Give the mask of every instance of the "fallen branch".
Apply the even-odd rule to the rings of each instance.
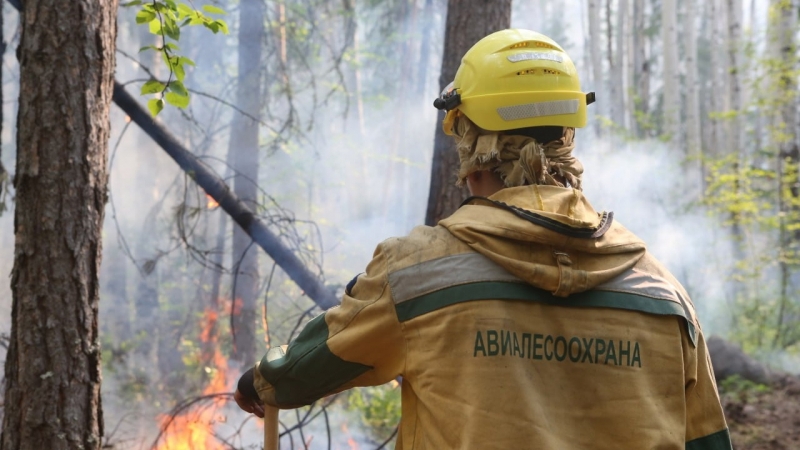
[[[115,82],[113,101],[175,161],[183,171],[190,175],[201,188],[218,203],[223,210],[256,242],[317,305],[324,309],[330,308],[338,303],[333,291],[322,284],[318,277],[308,270],[303,262],[273,234],[251,209],[236,196],[222,179],[186,148],[165,128],[154,119],[119,83]]]
[[[186,148],[164,127],[155,121],[145,109],[125,90],[121,84],[115,81],[114,87],[113,100],[131,119],[171,156],[183,171],[190,175],[201,188],[218,203],[223,210],[265,251],[304,292],[310,298],[322,309],[327,309],[339,303],[333,290],[326,287],[317,276],[310,271],[300,259],[275,236],[253,211],[236,196],[222,179]],[[16,10],[21,11],[21,0],[7,0]]]

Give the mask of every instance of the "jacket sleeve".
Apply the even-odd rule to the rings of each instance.
[[[400,375],[405,363],[405,342],[389,288],[386,257],[381,244],[376,250],[373,258],[367,269],[345,293],[341,305],[330,309],[309,322],[294,341],[289,345],[283,358],[268,362],[266,356],[256,365],[254,384],[261,400],[268,404],[283,408],[296,407],[309,404],[323,397],[352,387],[384,384]]]
[[[732,446],[722,407],[720,402],[710,357],[702,331],[698,330],[697,344],[695,348],[684,335],[683,343],[684,347],[686,417],[686,450],[732,450]]]

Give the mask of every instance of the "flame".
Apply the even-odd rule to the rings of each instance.
[[[173,418],[169,416],[159,416],[161,426],[165,431],[157,450],[184,450],[222,448],[214,433],[214,423],[226,422],[226,417],[215,412],[226,402],[225,398],[214,398],[213,407],[206,405],[197,405],[180,415]],[[217,324],[218,312],[211,310],[206,310],[203,319],[201,340],[208,345],[209,355],[203,355],[203,360],[211,363],[205,370],[213,375],[201,395],[230,392],[233,387],[228,385],[228,366],[226,358],[220,353],[217,341]]]
[[[356,442],[350,433],[346,424],[347,423],[343,423],[341,427],[342,430],[344,434],[348,437],[348,441],[347,441],[350,448],[350,450],[358,450],[359,448]]]
[[[214,209],[218,207],[219,207],[219,203],[212,197],[208,194],[206,194],[207,200],[207,209]]]

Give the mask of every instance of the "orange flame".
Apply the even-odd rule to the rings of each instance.
[[[341,427],[342,430],[344,434],[348,437],[348,441],[347,441],[350,448],[350,450],[358,450],[359,448],[356,442],[350,433],[346,424],[347,423],[343,423]]]
[[[215,415],[215,411],[225,403],[225,398],[215,398],[213,408],[201,405],[171,419],[168,415],[159,417],[162,429],[166,427],[163,438],[157,448],[159,450],[186,450],[216,448],[222,447],[214,434],[214,424],[227,420],[224,416]],[[222,355],[217,344],[217,329],[216,324],[218,316],[217,311],[207,310],[203,318],[203,328],[201,334],[201,341],[209,343],[213,351],[211,358],[212,368],[205,369],[212,374],[210,382],[203,390],[203,396],[217,393],[230,392],[231,388],[228,385],[228,367],[226,358]]]
[[[207,200],[207,209],[214,209],[218,207],[219,203],[212,197],[208,194],[206,194]]]

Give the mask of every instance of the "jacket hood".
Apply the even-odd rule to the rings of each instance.
[[[608,281],[634,266],[645,253],[646,249],[644,242],[615,221],[611,213],[597,213],[579,190],[549,186],[532,185],[503,189],[488,198],[471,198],[451,216],[438,223],[457,238],[524,281],[561,297],[591,289]]]

